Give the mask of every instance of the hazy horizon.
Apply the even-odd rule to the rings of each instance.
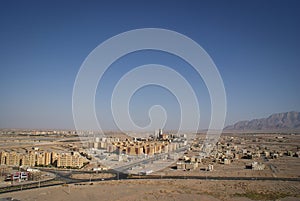
[[[300,3],[296,1],[232,1],[228,2],[218,1],[206,2],[202,1],[180,2],[167,1],[161,2],[157,1],[145,2],[134,1],[122,2],[102,2],[59,1],[45,2],[33,1],[2,2],[0,9],[1,16],[0,21],[1,28],[0,37],[0,91],[1,95],[0,114],[0,128],[74,129],[72,110],[72,92],[77,73],[88,54],[102,42],[120,33],[134,29],[147,28],[156,28],[169,29],[185,35],[200,44],[214,61],[224,82],[227,100],[227,114],[225,126],[230,125],[238,121],[264,118],[274,113],[300,111],[300,85],[299,81],[300,29],[299,23],[300,15]],[[203,80],[186,61],[166,52],[147,50],[127,54],[113,63],[100,81],[96,92],[95,105],[97,116],[103,130],[117,130],[111,111],[111,97],[113,89],[122,76],[137,66],[153,63],[168,66],[184,76],[194,90],[199,103],[200,113],[200,129],[208,128],[211,116],[211,109],[209,93]],[[167,114],[166,130],[177,129],[180,122],[180,104],[171,92],[159,86],[152,85],[141,88],[135,93],[130,102],[130,113],[133,121],[140,126],[146,126],[149,122],[148,110],[154,105],[162,105]]]

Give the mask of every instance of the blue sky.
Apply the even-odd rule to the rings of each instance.
[[[0,128],[74,128],[72,116],[72,90],[77,73],[82,63],[89,53],[102,42],[117,34],[134,29],[151,27],[169,29],[186,35],[201,45],[213,59],[223,79],[227,95],[227,114],[226,125],[241,120],[264,117],[276,112],[300,111],[300,24],[300,3],[296,1],[276,1],[163,1],[98,1],[0,1],[0,8],[0,104]],[[97,115],[103,129],[115,129],[110,109],[110,97],[113,87],[122,75],[138,65],[156,63],[170,66],[182,74],[196,89],[196,93],[200,103],[201,117],[201,128],[207,127],[210,117],[210,99],[204,83],[183,60],[169,54],[155,51],[142,51],[128,55],[114,63],[101,81],[105,87],[97,89],[96,102]],[[133,98],[130,106],[132,117],[140,126],[149,122],[147,115],[150,105],[160,104],[165,107],[169,117],[166,128],[177,128],[179,112],[178,103],[171,93],[160,87],[150,86],[139,90]]]

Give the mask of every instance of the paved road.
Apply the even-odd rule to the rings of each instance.
[[[110,170],[105,173],[113,173],[117,176],[110,178],[105,178],[104,180],[115,180],[122,179],[120,180],[129,179],[183,179],[187,179],[210,180],[246,180],[256,181],[254,180],[277,181],[296,181],[300,182],[300,178],[291,178],[269,177],[229,177],[197,176],[170,176],[154,175],[150,175],[142,176],[136,175],[129,177],[126,174],[118,172],[114,170]],[[5,187],[0,188],[0,194],[5,193],[16,191],[31,189],[38,188],[48,187],[53,186],[65,184],[72,184],[88,182],[95,182],[104,181],[101,179],[71,179],[71,173],[66,173],[66,171],[56,171],[57,178],[50,181],[37,182],[29,184],[22,184],[13,186]],[[91,172],[85,172],[88,173],[93,173]],[[53,170],[48,172],[55,171]]]
[[[153,175],[152,175],[141,176],[143,177],[137,176],[132,179],[190,179],[209,180],[250,180],[254,181],[256,180],[275,181],[300,181],[300,178],[291,178],[273,177],[223,177],[205,176],[171,176]]]
[[[95,172],[89,171],[67,170],[43,169],[43,171],[52,173],[56,175],[56,178],[52,179],[51,181],[47,181],[37,182],[29,184],[22,184],[13,186],[5,187],[0,188],[0,194],[9,192],[35,188],[46,187],[64,184],[73,184],[87,182],[93,182],[107,180],[142,179],[187,179],[210,180],[253,180],[278,181],[296,181],[300,182],[300,178],[293,178],[271,177],[225,177],[203,176],[175,176],[153,175],[146,175],[142,176],[138,175],[134,175],[129,177],[128,174],[122,173],[130,168],[138,165],[148,163],[152,161],[157,160],[165,156],[165,154],[161,154],[154,157],[150,158],[127,165],[118,168],[114,170],[102,171],[104,173],[111,173],[116,175],[110,178],[101,179],[101,178],[96,179],[90,178],[92,179],[77,179],[71,178],[72,174],[80,173],[84,173],[91,174]],[[177,151],[183,151],[183,148]]]
[[[126,172],[133,167],[143,164],[146,164],[154,161],[159,160],[163,158],[169,154],[171,153],[162,153],[160,154],[154,155],[153,157],[141,160],[127,165],[125,165],[118,167],[114,168],[116,171],[121,172]],[[189,146],[185,146],[185,147],[180,148],[174,151],[173,153],[178,153],[183,152],[187,150]]]

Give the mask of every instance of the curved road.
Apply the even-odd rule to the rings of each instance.
[[[115,177],[108,178],[102,179],[103,178],[93,179],[74,179],[70,176],[75,172],[69,171],[45,170],[49,172],[56,174],[56,177],[51,180],[38,182],[27,184],[23,184],[5,187],[0,188],[0,194],[5,193],[22,190],[37,188],[47,187],[65,184],[72,184],[88,182],[92,182],[108,180],[141,179],[188,179],[211,180],[253,180],[257,180],[280,181],[300,181],[300,178],[291,178],[269,177],[224,177],[202,176],[172,176],[150,175],[145,175],[143,176],[139,175],[135,175],[129,176],[126,174],[118,172],[114,170],[102,171],[102,173],[110,173],[115,174]],[[89,173],[91,174],[95,172],[87,171],[78,171],[78,173]]]

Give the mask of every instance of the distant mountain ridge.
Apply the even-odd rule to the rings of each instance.
[[[299,112],[291,111],[292,112],[279,113],[273,114],[266,118],[256,119],[255,119],[248,121],[240,121],[232,125],[226,127],[225,130],[278,130],[289,129],[293,129],[297,130],[300,129],[300,114]]]

